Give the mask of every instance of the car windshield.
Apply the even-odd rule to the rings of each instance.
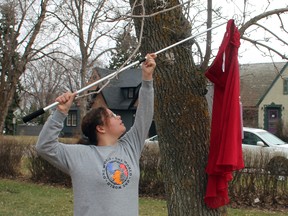
[[[283,145],[288,143],[285,143],[285,142],[274,135],[268,132],[258,132],[259,136],[267,143],[268,143],[272,145]]]

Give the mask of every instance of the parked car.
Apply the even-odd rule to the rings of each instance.
[[[242,146],[243,156],[246,168],[260,168],[269,172],[273,174],[282,175],[288,175],[288,144],[276,136],[269,132],[263,129],[255,128],[243,127],[243,135]],[[154,144],[158,145],[158,136],[156,135],[145,140],[145,144],[148,145]]]
[[[158,144],[158,135],[155,135],[151,137],[146,139],[145,142],[145,144]]]
[[[254,167],[263,168],[273,174],[284,175],[288,175],[288,144],[276,136],[269,132],[265,130],[256,128],[251,128],[245,127],[243,128],[244,136],[242,142],[242,147],[245,165],[247,168]]]

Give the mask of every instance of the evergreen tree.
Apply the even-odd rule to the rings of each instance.
[[[10,135],[14,135],[14,134],[16,131],[17,120],[14,122],[13,123],[13,118],[17,119],[14,114],[14,112],[19,106],[20,101],[19,92],[21,91],[21,87],[19,83],[17,89],[17,90],[14,95],[14,97],[12,103],[9,107],[8,113],[5,120],[4,131],[5,129],[5,134]]]
[[[14,79],[14,75],[8,72],[15,70],[17,66],[20,56],[16,49],[18,41],[12,39],[19,34],[14,30],[15,20],[15,14],[10,12],[12,11],[7,9],[8,5],[5,8],[2,4],[1,10],[0,25],[0,47],[1,45],[0,54],[0,74],[3,80],[9,81]],[[13,121],[14,115],[13,113],[18,106],[20,101],[19,94],[16,92],[21,89],[18,81],[13,98],[12,102],[9,107],[7,115],[5,119],[4,130],[6,134],[14,134],[14,128]],[[4,86],[3,89],[9,88],[8,86]]]
[[[116,70],[120,68],[124,63],[132,54],[136,48],[137,46],[137,39],[135,36],[131,35],[130,31],[124,29],[124,31],[117,36],[116,41],[116,48],[110,52],[112,57],[110,61],[109,60],[109,64],[108,68],[112,70]],[[141,56],[139,52],[135,57],[131,59],[132,60],[126,63],[129,64],[133,62],[141,59]]]

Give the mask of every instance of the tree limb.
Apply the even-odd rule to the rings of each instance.
[[[257,47],[257,49],[261,51],[258,46],[261,46],[265,48],[270,51],[274,52],[275,53],[281,57],[283,58],[281,59],[287,59],[288,61],[288,56],[286,56],[282,54],[275,49],[274,49],[269,46],[254,40],[250,39],[246,37],[242,36],[241,39],[245,40],[251,43]]]
[[[264,18],[268,18],[267,17],[272,15],[279,14],[283,13],[288,12],[288,7],[286,8],[277,9],[269,11],[262,13],[259,15],[254,17],[248,21],[239,29],[240,35],[242,37],[247,29],[258,22],[260,20]]]

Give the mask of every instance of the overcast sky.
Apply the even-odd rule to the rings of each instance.
[[[265,57],[249,42],[241,40],[241,45],[239,49],[239,61],[241,64],[246,63],[272,62],[271,57]],[[237,18],[242,17],[241,13],[243,9],[243,1],[235,0],[222,0],[218,1],[214,1],[214,6],[223,6],[223,14],[227,16],[227,18],[234,18],[237,24]],[[275,17],[275,19],[269,19],[261,21],[264,26],[269,28],[272,32],[279,34],[283,40],[288,41],[288,35],[280,31],[280,24],[279,20]],[[251,16],[247,15],[246,22],[250,18],[262,13],[267,5],[267,0],[254,0],[250,2],[250,6]],[[288,6],[288,0],[270,0],[270,6],[265,10],[269,11],[278,8],[283,8]],[[263,40],[264,37],[268,38],[271,36],[263,31],[258,31],[250,34],[250,39],[259,39]],[[219,46],[225,31],[226,25],[224,25],[212,31],[218,36]],[[276,49],[283,51],[283,47],[280,42],[271,40],[270,44]],[[280,61],[283,62],[284,60],[274,54],[273,60],[276,62]],[[288,28],[288,12],[282,20],[282,21],[286,23],[286,27]],[[216,41],[213,46],[218,46]],[[285,54],[288,55],[288,49]]]

